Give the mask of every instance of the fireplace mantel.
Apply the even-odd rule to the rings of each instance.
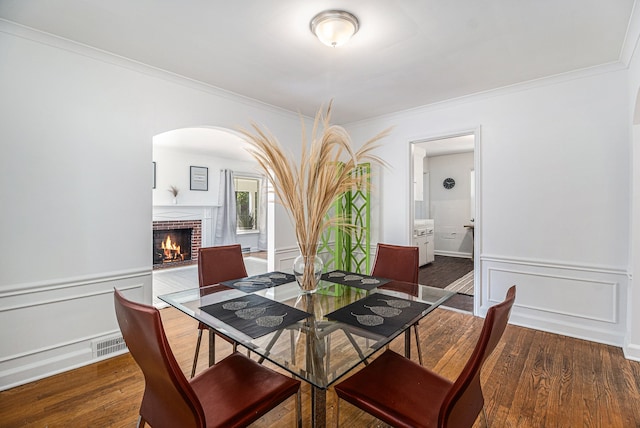
[[[188,208],[186,209],[195,208],[217,208],[221,206],[222,205],[193,205],[173,204],[170,204],[166,205],[153,205],[153,209],[159,208],[157,209],[178,208]]]
[[[193,220],[200,220],[202,229],[202,246],[206,247],[213,245],[214,222],[216,209],[220,207],[219,205],[187,205],[174,204],[170,205],[154,205],[152,212],[152,221],[173,221],[180,220],[184,221]]]

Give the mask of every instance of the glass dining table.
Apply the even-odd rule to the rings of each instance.
[[[418,284],[399,282],[336,271],[333,277],[324,275],[315,293],[303,294],[292,276],[277,271],[260,276],[268,282],[270,277],[284,278],[279,285],[269,284],[263,287],[243,287],[235,284],[247,284],[247,281],[191,289],[159,296],[165,302],[210,327],[210,364],[214,363],[212,355],[214,335],[211,329],[255,353],[261,362],[265,359],[311,385],[311,409],[312,427],[326,426],[326,392],[329,386],[361,363],[367,364],[367,359],[404,332],[405,356],[410,357],[410,328],[456,293],[446,290]],[[343,278],[359,278],[362,283],[351,283]]]

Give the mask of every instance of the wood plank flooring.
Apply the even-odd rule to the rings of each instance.
[[[491,427],[640,427],[640,363],[625,360],[620,348],[580,340],[510,325],[493,355],[487,361],[481,376],[488,420]],[[134,427],[144,384],[143,378],[134,361],[127,354],[0,393],[0,427]],[[438,308],[420,323],[424,365],[453,380],[463,367],[479,334],[483,320],[468,314]],[[185,374],[190,371],[196,337],[196,322],[171,307],[160,311],[170,343]],[[340,426],[345,427],[378,427],[387,426],[343,401],[340,406]],[[288,400],[252,426],[258,427],[294,426],[293,400]],[[336,396],[331,387],[328,394],[328,426],[335,426]],[[310,425],[309,386],[303,385],[303,418],[305,427]],[[217,352],[221,357],[230,353],[230,345],[218,340]],[[206,363],[207,344],[204,340],[198,370],[203,369]],[[390,346],[395,351],[402,352],[403,344],[400,338]],[[483,427],[483,423],[477,421],[475,427]]]

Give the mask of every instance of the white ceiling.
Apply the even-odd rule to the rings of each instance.
[[[197,154],[215,155],[216,157],[255,163],[255,159],[247,150],[248,144],[240,137],[225,130],[210,128],[184,128],[170,131],[157,135],[153,139],[153,146]]]
[[[334,122],[345,123],[584,68],[620,61],[634,0],[333,0],[179,0],[1,0],[0,17],[277,106],[312,116],[319,107],[334,98]],[[344,8],[357,16],[361,24],[360,30],[348,44],[339,48],[330,48],[321,44],[309,31],[309,21],[317,12],[331,8]]]
[[[416,146],[421,147],[425,152],[425,156],[429,157],[453,154],[472,152],[474,151],[474,143],[475,139],[473,134],[454,137],[427,141],[416,143]]]

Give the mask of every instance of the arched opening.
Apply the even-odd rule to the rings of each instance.
[[[264,273],[272,263],[271,238],[273,234],[273,201],[268,198],[267,181],[261,173],[257,163],[247,150],[247,142],[235,132],[227,129],[214,127],[191,127],[167,131],[153,137],[153,204],[152,208],[153,228],[153,271],[152,292],[154,306],[161,307],[165,305],[155,296],[198,286],[197,263],[197,250],[201,247],[238,243],[242,246],[248,275]],[[234,186],[225,186],[220,183],[229,183],[230,178]]]

